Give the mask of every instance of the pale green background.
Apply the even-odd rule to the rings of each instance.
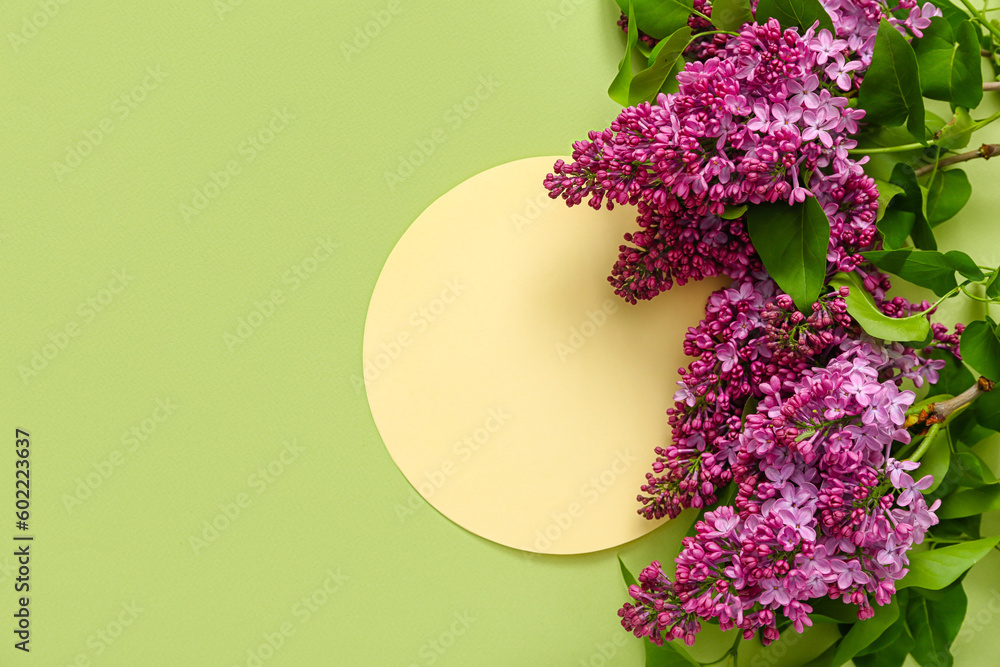
[[[623,44],[611,0],[481,3],[399,1],[396,15],[355,53],[342,50],[388,2],[229,2],[96,3],[79,0],[9,0],[0,11],[0,184],[0,255],[4,385],[0,424],[10,445],[0,448],[0,545],[10,543],[14,428],[25,428],[33,437],[33,651],[27,656],[12,650],[12,558],[0,556],[0,665],[244,665],[269,633],[294,630],[265,665],[562,665],[606,664],[641,665],[641,646],[620,630],[615,612],[623,598],[615,552],[634,568],[673,555],[684,526],[676,524],[619,550],[575,557],[528,557],[460,530],[417,497],[384,450],[361,389],[362,335],[367,303],[383,262],[410,222],[442,193],[481,170],[522,157],[563,153],[590,129],[604,127],[617,110],[605,94]],[[1000,261],[994,226],[996,164],[970,167],[980,188],[972,205],[941,234],[948,247],[971,244],[982,263]],[[1000,622],[987,605],[1000,583],[995,553],[970,578],[970,609],[985,615],[959,639],[959,665],[991,664]],[[384,174],[441,126],[446,140],[403,182],[390,189]],[[186,222],[179,209],[233,160],[240,170],[200,214]],[[285,298],[245,342],[230,349],[225,338],[276,288]],[[211,544],[195,553],[190,540],[244,492],[251,500]],[[282,279],[327,237],[340,246],[296,289]],[[266,126],[277,108],[294,116],[252,162],[239,146]],[[68,326],[76,333],[41,372],[24,380],[18,369]],[[444,115],[476,90],[480,76],[494,79],[497,88],[458,126]],[[105,136],[80,165],[60,178],[53,163],[66,160],[67,148],[100,130]],[[178,407],[133,450],[122,435],[153,417],[159,398]],[[305,620],[296,604],[322,587],[330,571],[342,579],[339,588]],[[166,75],[126,117],[118,99],[143,83],[148,67]],[[251,476],[276,460],[291,439],[304,449],[268,483]],[[92,318],[87,305],[123,269],[131,280]],[[124,603],[142,609],[131,624],[108,645],[97,634],[113,632]],[[112,473],[79,504],[66,504],[95,469]],[[457,614],[470,620],[448,649],[436,653],[429,642],[450,632]],[[796,664],[780,651],[761,664]],[[813,653],[823,647],[816,637],[795,647]]]

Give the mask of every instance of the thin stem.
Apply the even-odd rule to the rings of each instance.
[[[941,427],[940,423],[936,423],[931,426],[919,447],[910,458],[911,461],[918,462],[927,451],[939,432]]]
[[[870,148],[860,148],[850,149],[848,152],[852,154],[874,154],[900,152],[911,150],[922,149],[926,147],[924,144],[916,143],[911,143],[897,146]]]
[[[961,0],[964,5],[978,18],[980,23],[993,35],[998,38],[1000,38],[1000,30],[987,19],[983,12],[979,10],[968,0]]]
[[[1000,91],[1000,81],[995,81],[991,82],[984,82],[983,87],[983,91]]]
[[[871,154],[901,152],[911,150],[922,149],[937,145],[938,139],[934,139],[927,142],[927,144],[913,143],[887,147],[867,148],[855,148],[848,151],[849,154]],[[1000,118],[1000,110],[989,117],[982,120],[974,122],[968,129],[970,133],[975,132],[990,124]]]
[[[938,168],[944,168],[951,165],[979,158],[986,159],[1000,155],[1000,144],[982,144],[979,149],[955,155],[942,159],[934,165],[927,165],[914,171],[916,177],[921,177],[936,170]]]
[[[696,10],[691,9],[691,13],[705,20],[713,25],[711,17]],[[735,34],[734,32],[729,34]]]
[[[975,295],[968,291],[965,285],[961,285],[961,291],[969,298],[978,301],[987,303],[991,303],[992,299],[982,297]]]

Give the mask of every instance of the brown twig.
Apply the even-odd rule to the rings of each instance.
[[[1000,91],[1000,81],[995,81],[991,82],[983,82],[983,91]]]
[[[915,426],[924,426],[925,430],[935,424],[940,424],[946,421],[949,416],[957,410],[970,404],[983,394],[990,391],[994,388],[994,383],[986,378],[981,376],[974,385],[956,397],[936,403],[931,403],[925,406],[918,415],[910,415],[903,426],[909,428]]]
[[[1000,156],[1000,144],[982,144],[979,149],[944,158],[937,162],[937,168],[940,169],[950,165],[979,158],[985,159],[989,159],[993,157]],[[920,177],[928,174],[935,170],[935,166],[932,164],[921,167],[914,172],[916,177]]]

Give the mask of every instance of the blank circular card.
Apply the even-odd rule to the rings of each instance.
[[[375,423],[392,458],[419,494],[449,519],[477,535],[517,549],[552,554],[584,553],[613,547],[642,536],[659,524],[638,517],[636,496],[653,459],[653,448],[669,441],[666,410],[672,403],[678,368],[689,363],[682,353],[683,333],[701,319],[708,294],[725,283],[718,279],[689,284],[632,307],[617,297],[606,279],[625,233],[636,228],[632,207],[600,212],[550,199],[541,184],[557,157],[541,157],[506,163],[468,179],[434,202],[403,235],[386,262],[371,298],[364,336],[364,382]]]

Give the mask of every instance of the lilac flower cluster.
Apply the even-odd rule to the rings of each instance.
[[[841,91],[853,89],[853,69],[840,69],[831,77],[831,64],[850,57],[846,41],[833,39],[827,31],[782,30],[774,19],[763,25],[749,24],[711,59],[689,63],[678,76],[679,92],[658,96],[656,104],[645,103],[624,109],[610,128],[589,134],[589,141],[574,143],[573,163],[558,161],[544,182],[551,194],[574,206],[586,199],[593,208],[623,204],[639,205],[640,231],[626,238],[634,245],[623,245],[610,279],[619,294],[630,301],[651,298],[676,283],[722,274],[741,280],[760,266],[746,232],[744,218],[727,219],[726,210],[746,204],[777,201],[795,203],[814,195],[835,218],[830,253],[836,270],[851,270],[857,264],[856,253],[872,245],[877,197],[874,183],[846,153],[857,144],[848,136],[856,132],[864,111],[850,108]]]
[[[638,513],[650,519],[675,516],[687,507],[702,507],[716,501],[716,490],[732,481],[732,454],[742,427],[742,414],[748,400],[763,397],[762,383],[771,378],[794,383],[805,370],[823,362],[836,347],[851,336],[852,319],[846,314],[845,290],[822,296],[807,316],[797,310],[788,295],[779,294],[771,280],[751,277],[710,295],[705,318],[685,335],[684,352],[695,359],[686,369],[681,369],[674,407],[668,410],[673,445],[655,448],[656,459],[638,498],[642,505]]]
[[[903,372],[900,349],[884,348],[868,340],[846,339],[839,344],[840,353],[824,366],[805,370],[794,380],[774,378],[760,384],[764,396],[734,443],[732,472],[738,489],[735,503],[706,513],[692,537],[685,538],[673,581],[656,561],[643,571],[639,585],[629,589],[633,600],[618,611],[625,628],[658,644],[678,637],[691,644],[702,620],[717,619],[722,629],[741,628],[748,639],[759,629],[766,644],[778,638],[778,614],[791,620],[797,632],[812,624],[810,599],[829,597],[856,606],[859,619],[873,615],[872,602],[885,605],[895,592],[894,583],[907,572],[907,552],[937,520],[934,512],[940,501],[928,507],[921,492],[933,483],[929,475],[915,481],[911,474],[920,464],[893,459],[889,453],[893,442],[909,443],[909,435],[903,428],[906,410],[913,404],[914,393],[897,388]],[[924,378],[935,381],[933,369],[923,366]]]
[[[945,364],[897,343],[882,344],[866,337],[846,311],[847,288],[821,295],[808,312],[800,312],[767,275],[749,237],[741,207],[769,202],[793,205],[811,197],[820,203],[831,225],[827,272],[855,272],[881,312],[896,318],[927,311],[930,305],[888,297],[889,279],[866,263],[860,253],[879,246],[876,220],[878,193],[874,182],[848,154],[865,113],[849,105],[870,63],[881,18],[907,36],[920,36],[940,9],[904,0],[891,7],[876,0],[821,0],[835,28],[782,29],[776,20],[746,24],[738,35],[720,34],[711,23],[710,0],[696,0],[688,24],[695,38],[684,53],[689,63],[677,77],[678,92],[623,110],[610,127],[574,144],[571,162],[558,161],[544,183],[551,197],[596,208],[637,205],[639,230],[626,236],[609,280],[619,295],[634,304],[679,284],[721,274],[734,283],[709,297],[705,318],[685,336],[684,351],[693,359],[682,375],[669,414],[673,443],[656,449],[656,459],[639,496],[641,516],[654,519],[717,503],[720,489],[732,483],[737,495],[730,505],[707,512],[684,544],[672,579],[655,560],[630,590],[633,600],[618,611],[624,627],[656,643],[679,638],[691,644],[703,620],[716,619],[724,630],[738,626],[747,638],[759,630],[766,644],[778,637],[777,621],[782,614],[799,631],[812,623],[810,599],[833,598],[855,606],[860,619],[872,616],[874,605],[888,602],[908,564],[906,553],[938,519],[922,497],[933,479],[911,477],[918,464],[892,457],[892,444],[910,442],[903,423],[915,394],[899,389],[902,381],[934,383]],[[957,352],[958,336],[935,324],[929,348]]]

